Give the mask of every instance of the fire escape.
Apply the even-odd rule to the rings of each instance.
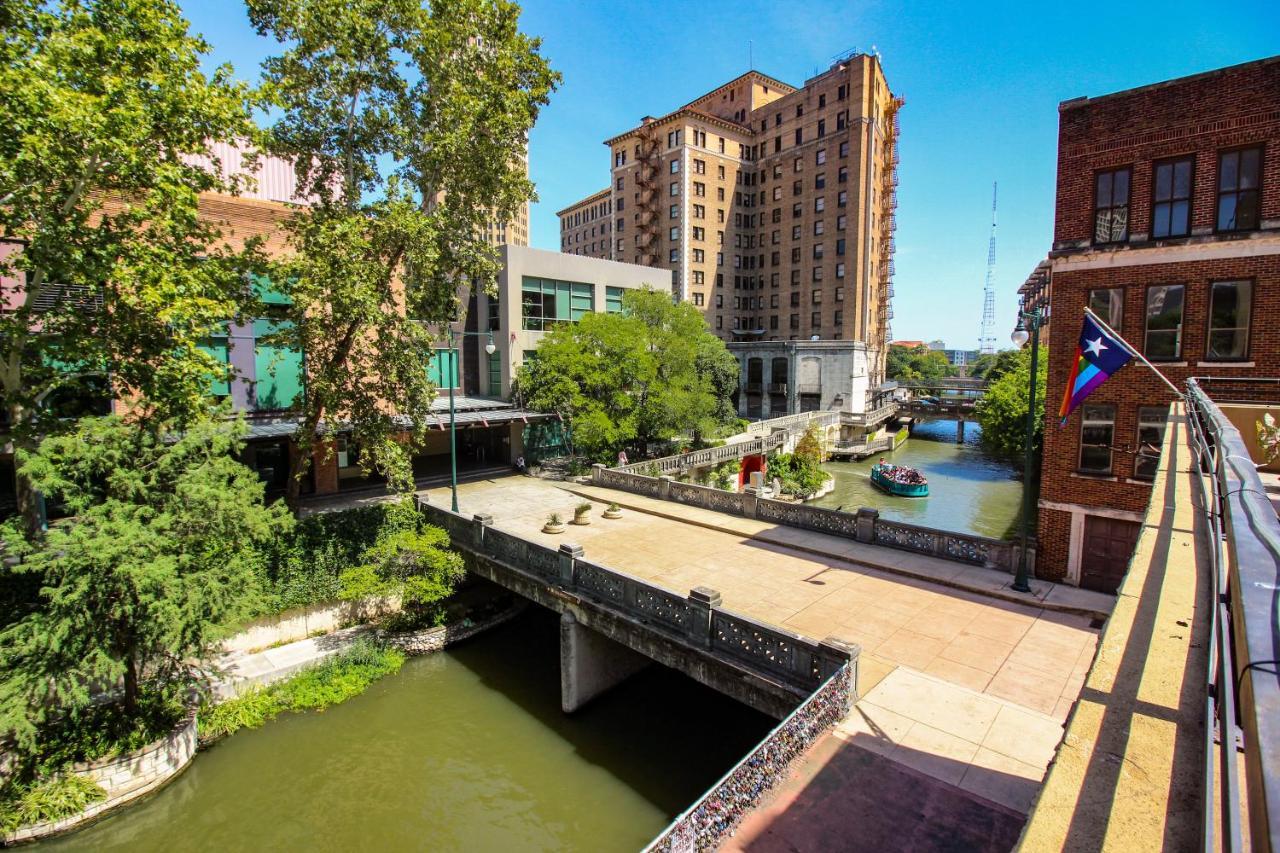
[[[889,342],[892,338],[891,323],[893,316],[894,234],[896,230],[896,216],[899,154],[897,144],[899,130],[896,115],[904,102],[902,98],[894,97],[885,109],[881,157],[882,162],[879,219],[879,245],[877,322],[868,337],[868,341],[878,360],[881,369],[875,372],[881,379]]]
[[[661,147],[653,121],[647,121],[641,127],[638,138],[636,170],[637,193],[635,246],[639,264],[647,266],[658,266],[657,244],[658,236],[658,209],[660,197],[659,182],[661,162]]]

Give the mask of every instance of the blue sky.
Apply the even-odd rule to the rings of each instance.
[[[544,53],[565,78],[531,136],[530,167],[540,195],[532,210],[532,244],[549,250],[559,247],[555,211],[608,184],[609,157],[602,141],[633,126],[645,114],[661,115],[747,70],[750,43],[756,69],[796,86],[851,49],[880,52],[890,87],[907,100],[900,115],[901,153],[893,332],[898,339],[943,339],[951,347],[976,348],[987,259],[992,181],[999,181],[1000,206],[996,275],[997,340],[1003,344],[1013,326],[1017,288],[1049,247],[1052,236],[1058,102],[1075,96],[1097,95],[1280,53],[1280,16],[1273,1],[1229,4],[1172,2],[1107,4],[1047,3],[860,2],[832,0],[716,3],[526,0],[521,24],[526,32],[542,37]],[[275,46],[254,36],[240,0],[182,0],[193,27],[213,44],[214,60],[231,62],[242,77],[256,79],[259,63]]]

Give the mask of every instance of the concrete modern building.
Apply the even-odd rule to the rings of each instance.
[[[490,356],[485,351],[486,337],[466,336],[462,345],[462,388],[470,395],[506,399],[510,394],[512,380],[527,355],[535,350],[542,337],[557,325],[577,321],[585,313],[595,311],[621,311],[623,291],[647,285],[662,289],[666,278],[648,267],[505,244],[500,248],[502,263],[496,295],[472,294],[466,322],[468,331],[490,332],[497,350]]]
[[[1150,370],[1134,361],[1105,381],[1059,429],[1056,414],[1075,355],[1083,310],[1087,305],[1149,359],[1180,389],[1190,377],[1211,377],[1215,402],[1253,406],[1240,431],[1252,434],[1258,405],[1277,402],[1280,371],[1280,82],[1280,56],[1103,96],[1074,99],[1061,103],[1054,244],[1050,254],[1053,322],[1050,332],[1048,393],[1038,521],[1038,575],[1113,592],[1128,568],[1149,501],[1173,392]]]
[[[637,126],[607,140],[611,159],[610,186],[561,211],[561,250],[664,269],[675,297],[701,307],[711,328],[725,340],[844,340],[864,343],[873,381],[883,376],[883,354],[889,331],[897,154],[897,112],[903,102],[889,91],[878,56],[854,53],[797,88],[753,70],[660,117],[645,116]]]

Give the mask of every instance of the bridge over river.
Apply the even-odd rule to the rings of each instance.
[[[924,808],[932,796],[997,803],[1015,817],[1026,813],[1062,732],[1062,721],[1076,698],[1096,646],[1096,619],[1110,607],[1111,598],[1036,581],[1034,595],[1017,600],[1005,571],[785,524],[587,484],[564,484],[514,476],[460,485],[461,516],[447,512],[448,490],[421,492],[433,520],[450,528],[473,570],[562,615],[562,698],[569,711],[651,661],[662,663],[780,718],[844,661],[856,660],[855,706],[836,730],[840,737],[865,740],[892,761],[924,775],[915,802]],[[595,505],[593,522],[554,536],[540,531],[549,512],[569,517],[584,497]],[[625,507],[621,519],[603,520],[598,512],[613,501]]]

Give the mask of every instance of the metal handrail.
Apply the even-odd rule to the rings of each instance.
[[[1280,850],[1280,578],[1280,520],[1270,502],[1241,434],[1203,390],[1202,381],[1192,378],[1187,383],[1187,418],[1199,464],[1198,475],[1210,537],[1212,602],[1206,711],[1203,823],[1204,850],[1246,850],[1241,823],[1241,798],[1236,735],[1241,741],[1248,794],[1249,848],[1260,851]],[[1221,805],[1215,822],[1215,801]]]

